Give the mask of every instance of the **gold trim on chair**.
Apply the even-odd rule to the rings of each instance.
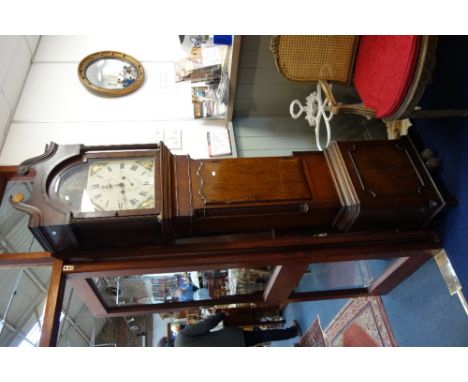
[[[363,116],[367,118],[371,118],[375,117],[375,111],[369,108],[365,107],[363,103],[355,104],[343,104],[337,103],[335,99],[330,86],[327,81],[319,81],[322,90],[328,102],[330,110],[333,114],[355,114]]]

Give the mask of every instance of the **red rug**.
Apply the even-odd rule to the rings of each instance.
[[[340,347],[370,347],[397,346],[382,302],[380,297],[363,297],[350,300],[342,309],[329,325],[325,331],[325,335],[327,346]]]
[[[321,327],[318,315],[317,317],[308,329],[298,341],[297,346],[304,347],[326,347],[325,338]]]

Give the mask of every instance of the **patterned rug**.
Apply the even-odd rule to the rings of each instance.
[[[326,347],[325,338],[321,327],[319,317],[317,317],[308,329],[299,340],[297,343],[297,346],[304,347]]]
[[[325,335],[327,346],[340,347],[370,347],[397,346],[382,302],[380,297],[364,297],[351,299],[331,322],[325,330]]]

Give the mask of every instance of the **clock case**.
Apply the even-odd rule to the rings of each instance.
[[[264,233],[273,238],[284,233],[301,231],[308,235],[327,235],[334,232],[418,229],[426,226],[445,206],[445,201],[429,174],[411,141],[406,138],[396,141],[333,142],[325,152],[298,152],[288,157],[205,159],[192,159],[187,155],[172,155],[164,144],[101,146],[67,145],[48,144],[44,154],[24,162],[19,166],[18,173],[34,177],[31,199],[12,203],[14,207],[30,214],[29,227],[44,248],[60,257],[76,256],[77,250],[124,248],[157,244],[184,243],[184,239],[210,241],[209,236],[217,236],[217,242],[226,234],[226,240],[232,240],[234,234]],[[73,165],[91,158],[107,159],[108,158],[154,157],[155,209],[84,213],[74,214],[50,192],[57,177]]]

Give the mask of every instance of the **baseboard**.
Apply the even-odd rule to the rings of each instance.
[[[467,316],[468,316],[468,304],[466,299],[462,291],[462,287],[460,282],[454,270],[445,250],[443,248],[434,258],[434,259],[445,282],[451,296],[457,295],[464,309]]]

